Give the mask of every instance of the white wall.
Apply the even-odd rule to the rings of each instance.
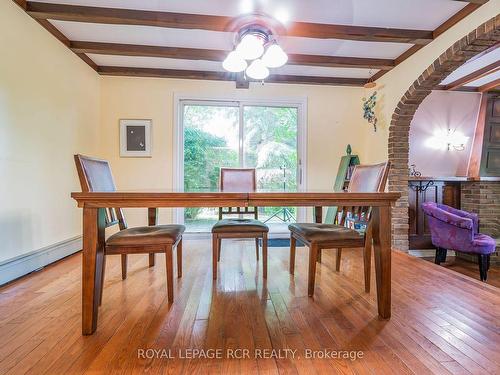
[[[0,69],[0,262],[17,257],[49,245],[81,235],[81,212],[70,197],[70,192],[79,189],[72,155],[77,152],[98,154],[100,98],[100,80],[99,76],[11,1],[0,1],[0,44],[1,48]]]
[[[481,93],[446,91],[433,91],[422,103],[415,114],[410,126],[410,164],[416,164],[416,169],[421,172],[423,176],[466,176],[469,159],[477,121],[481,97]],[[431,148],[428,141],[435,136],[436,131],[447,131],[447,129],[460,132],[468,138],[464,151]]]

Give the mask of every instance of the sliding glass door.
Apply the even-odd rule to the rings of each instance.
[[[180,133],[182,137],[182,148],[179,156],[182,185],[185,191],[216,190],[219,185],[219,171],[221,167],[235,167],[256,168],[258,189],[277,191],[300,191],[302,170],[300,150],[300,105],[286,104],[221,101],[203,101],[181,100],[179,106]],[[189,232],[208,232],[217,219],[217,209],[199,208],[184,209],[180,222],[183,220]],[[295,207],[275,208],[259,208],[259,219],[266,222],[270,227],[272,232],[286,232],[287,224],[295,221],[300,214]]]

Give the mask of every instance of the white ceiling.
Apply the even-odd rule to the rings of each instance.
[[[281,0],[34,0],[42,2],[91,6],[187,13],[235,16],[260,10],[278,19],[285,15],[291,21],[297,21],[366,26],[434,30],[452,15],[467,5],[467,2],[444,0]]]
[[[459,79],[484,67],[495,62],[500,60],[500,48],[498,48],[486,54],[467,62],[449,75],[446,79],[441,82],[442,85],[446,85]],[[478,87],[494,80],[500,78],[500,72],[490,74],[478,80],[471,82],[464,86],[474,87]]]
[[[215,15],[235,17],[252,12],[263,12],[287,23],[298,21],[331,24],[424,30],[434,30],[467,5],[466,1],[438,0],[261,0],[32,0],[37,2],[143,10]],[[229,51],[234,48],[235,33],[193,29],[180,29],[146,26],[88,23],[68,21],[48,20],[71,41],[83,41],[158,46],[210,49]],[[285,51],[290,54],[322,55],[326,56],[387,59],[394,60],[414,45],[414,44],[313,38],[282,36],[277,40]],[[221,62],[198,60],[186,60],[167,58],[87,54],[98,66],[108,66],[210,71],[223,71]],[[345,77],[365,79],[378,72],[378,69],[350,68],[337,68],[313,66],[300,66],[290,64],[278,69],[271,69],[272,73],[305,76]]]

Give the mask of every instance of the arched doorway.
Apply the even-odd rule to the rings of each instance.
[[[408,250],[408,173],[409,151],[409,132],[411,122],[418,107],[437,85],[452,72],[472,57],[481,53],[496,44],[500,42],[500,15],[489,20],[455,43],[433,62],[414,82],[400,100],[392,116],[389,129],[388,148],[388,157],[392,165],[389,177],[389,190],[401,192],[402,196],[393,209],[392,219],[393,247],[402,250]]]

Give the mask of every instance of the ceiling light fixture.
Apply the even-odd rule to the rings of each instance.
[[[269,75],[269,70],[266,66],[261,59],[255,59],[246,70],[246,74],[251,78],[258,80],[262,80],[268,77]]]
[[[288,56],[278,44],[269,30],[260,25],[253,25],[239,31],[235,49],[229,53],[223,63],[223,68],[230,72],[240,72],[245,71],[246,75],[251,78],[257,80],[263,80],[268,77],[270,73],[269,68],[277,68],[285,65],[288,60]]]
[[[231,51],[223,62],[223,68],[228,71],[231,72],[240,72],[244,71],[247,67],[247,62],[240,55],[237,51]]]

